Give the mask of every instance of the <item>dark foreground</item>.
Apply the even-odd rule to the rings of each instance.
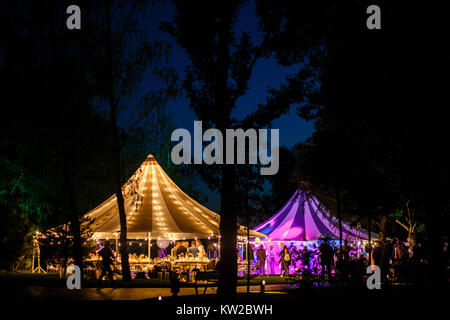
[[[17,286],[1,288],[2,309],[11,307],[17,315],[25,312],[38,318],[52,319],[58,316],[69,315],[87,319],[116,317],[123,312],[130,315],[125,318],[145,317],[151,319],[273,319],[283,317],[290,319],[322,319],[339,316],[350,319],[367,318],[389,319],[393,318],[400,319],[406,316],[414,316],[428,314],[427,320],[435,319],[448,314],[450,293],[448,289],[415,288],[407,286],[386,286],[379,290],[369,290],[365,288],[337,287],[304,288],[291,286],[266,288],[271,289],[262,294],[257,291],[257,287],[252,287],[252,291],[249,295],[241,288],[234,298],[219,298],[212,289],[207,295],[196,295],[187,291],[181,296],[175,297],[164,296],[160,299],[158,294],[169,288],[106,288],[100,289],[88,288],[73,292],[62,288]],[[97,291],[97,298],[89,298],[90,293]],[[111,300],[115,290],[119,300]],[[76,299],[76,295],[85,299]],[[103,295],[104,300],[98,300]]]

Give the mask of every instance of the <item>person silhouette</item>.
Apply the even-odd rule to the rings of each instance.
[[[101,269],[101,273],[98,281],[99,285],[104,277],[108,274],[108,278],[110,279],[112,285],[114,285],[113,276],[113,269],[112,269],[114,257],[109,245],[109,242],[105,242],[105,243],[104,247],[97,253],[102,257]]]

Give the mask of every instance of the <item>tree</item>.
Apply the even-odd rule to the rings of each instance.
[[[86,70],[87,62],[86,48],[89,44],[84,33],[69,33],[65,28],[65,5],[56,1],[36,5],[27,0],[2,4],[2,12],[8,12],[3,21],[8,32],[8,37],[3,38],[0,47],[0,54],[2,58],[1,75],[7,84],[4,96],[5,108],[5,126],[2,125],[2,136],[6,139],[2,150],[2,160],[9,162],[20,168],[13,180],[19,188],[5,189],[9,197],[14,197],[19,209],[10,203],[11,212],[17,211],[22,214],[32,223],[43,229],[54,224],[62,224],[71,221],[71,231],[76,243],[73,252],[76,264],[82,269],[83,264],[81,255],[82,245],[79,220],[82,202],[90,198],[93,193],[81,197],[82,191],[89,179],[79,179],[92,165],[88,156],[82,157],[80,149],[87,151],[94,141],[104,141],[91,126],[98,119],[94,115],[92,106],[93,92]]]
[[[273,94],[274,101],[298,106],[297,110],[300,116],[315,119],[316,131],[310,141],[310,150],[316,153],[315,160],[326,159],[321,162],[310,162],[315,169],[316,177],[326,187],[344,191],[346,203],[365,216],[386,216],[395,209],[402,195],[415,194],[418,209],[423,211],[431,253],[430,257],[433,283],[444,283],[437,279],[443,274],[439,256],[442,238],[442,219],[448,207],[448,175],[449,141],[448,127],[443,119],[448,119],[448,108],[441,108],[449,103],[449,98],[444,93],[449,81],[447,70],[450,66],[447,58],[448,48],[443,46],[450,36],[447,28],[442,23],[446,9],[444,4],[439,8],[422,6],[420,1],[397,2],[379,1],[383,16],[382,29],[369,31],[365,26],[367,2],[349,1],[333,3],[325,1],[320,3],[321,8],[311,5],[315,10],[307,10],[309,17],[306,42],[316,44],[310,60],[314,65],[316,85],[307,86],[300,74],[286,80],[286,85]],[[308,4],[300,2],[286,8],[285,3],[261,1],[267,29],[279,24],[277,47],[273,49],[282,64],[293,65],[302,58],[298,53],[304,42],[296,43],[290,35],[302,33],[304,20],[295,18],[296,10]],[[421,25],[410,23],[411,19],[422,21]],[[322,175],[324,171],[331,174],[328,179]],[[309,89],[301,92],[296,87]]]
[[[171,68],[165,68],[159,65],[163,59],[167,57],[168,51],[167,44],[162,42],[149,42],[143,33],[138,30],[139,19],[145,11],[146,1],[115,1],[107,0],[102,6],[105,10],[103,36],[104,45],[99,47],[99,63],[104,69],[104,78],[106,85],[102,96],[109,106],[109,116],[111,123],[112,132],[114,168],[114,186],[119,212],[119,216],[121,229],[120,234],[122,270],[123,279],[127,281],[131,280],[127,249],[127,225],[122,188],[122,161],[121,152],[123,145],[122,139],[153,111],[163,106],[170,97],[174,97],[176,93],[174,85],[176,77]],[[166,85],[161,88],[151,89],[141,96],[135,109],[139,114],[122,136],[119,125],[119,112],[134,96],[137,87],[147,75],[146,71],[157,80],[164,81]],[[106,64],[101,63],[103,56]]]
[[[247,128],[252,127],[249,121],[242,121],[233,118],[232,111],[236,106],[237,99],[245,94],[248,88],[248,82],[257,60],[265,56],[265,49],[269,40],[269,35],[259,42],[247,32],[235,31],[240,10],[246,1],[222,1],[218,2],[204,1],[174,1],[176,9],[173,21],[162,24],[162,28],[176,39],[178,43],[185,51],[192,64],[186,68],[186,78],[184,82],[184,87],[190,102],[190,106],[202,122],[205,129],[215,127],[223,132],[230,128]],[[235,199],[236,191],[236,175],[235,168],[231,165],[222,164],[207,170],[207,174],[215,186],[220,186],[221,202],[221,220],[220,224],[221,240],[221,260],[222,265],[218,293],[224,295],[234,295],[236,291],[237,268],[236,249],[237,224]],[[273,117],[264,122],[266,126]]]
[[[423,231],[424,225],[419,223],[416,216],[415,212],[415,208],[411,207],[410,201],[404,201],[404,209],[399,209],[395,211],[392,215],[396,222],[401,226],[408,232],[408,236],[407,240],[412,248],[416,243],[416,237],[417,233]]]
[[[82,271],[83,238],[80,217],[112,192],[111,174],[114,163],[111,159],[112,149],[111,137],[113,132],[111,124],[102,117],[101,97],[105,94],[105,61],[105,44],[104,3],[86,2],[82,3],[84,25],[80,31],[70,31],[65,28],[66,8],[63,3],[56,1],[41,4],[25,1],[2,3],[1,11],[8,13],[1,22],[5,24],[8,36],[0,39],[1,77],[6,86],[4,95],[5,117],[1,118],[1,128],[2,142],[0,146],[3,173],[0,180],[1,193],[10,213],[24,216],[32,224],[41,231],[61,225],[68,225],[74,245],[67,254],[72,254]],[[129,82],[122,90],[126,91],[138,84],[136,78],[148,69],[140,63],[152,51],[155,57],[164,56],[163,44],[154,44],[138,51],[133,60],[120,65]],[[143,96],[136,106],[137,118],[120,136],[131,136],[138,125],[137,119],[143,118],[150,111],[142,106],[153,102],[163,103],[159,96],[167,91],[158,88]],[[157,73],[169,82],[173,75],[158,68]],[[15,224],[19,231],[19,223]]]

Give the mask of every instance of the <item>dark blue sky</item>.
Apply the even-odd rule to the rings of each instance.
[[[256,108],[257,104],[264,101],[267,94],[267,87],[273,87],[277,88],[284,79],[286,75],[295,71],[295,67],[288,68],[279,66],[273,58],[260,60],[256,64],[249,82],[249,91],[237,101],[237,107],[233,112],[233,116],[238,119],[242,118]],[[170,42],[173,50],[171,54],[169,64],[179,72],[181,78],[184,77],[184,68],[190,63],[183,50],[175,41],[172,37],[158,29],[161,22],[170,21],[175,10],[169,2],[151,7],[143,26],[147,30],[151,40],[165,40]],[[280,146],[291,147],[298,142],[303,141],[311,135],[313,131],[313,123],[304,121],[296,115],[293,109],[289,114],[285,115],[280,118],[273,121],[273,128],[280,130]],[[191,131],[193,126],[193,121],[198,119],[189,106],[188,100],[183,95],[168,104],[168,110],[176,126],[180,128],[185,128]],[[236,26],[236,31],[245,31],[250,32],[257,40],[261,39],[261,35],[258,31],[258,22],[254,12],[254,6],[252,1],[241,10]],[[206,205],[214,210],[218,210],[219,206],[219,197],[209,192],[207,193],[209,200]],[[142,86],[152,85],[144,82]]]

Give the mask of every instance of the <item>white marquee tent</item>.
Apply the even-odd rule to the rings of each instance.
[[[216,213],[203,206],[188,196],[172,181],[152,155],[149,156],[121,189],[124,197],[127,220],[128,238],[132,239],[141,238],[173,240],[200,238],[206,238],[219,235],[220,216]],[[120,231],[119,214],[116,196],[114,195],[85,215],[94,221],[90,226],[94,234],[94,238],[103,239],[116,237]],[[246,237],[247,229],[238,225],[238,237]],[[250,237],[266,237],[264,234],[250,230]]]

